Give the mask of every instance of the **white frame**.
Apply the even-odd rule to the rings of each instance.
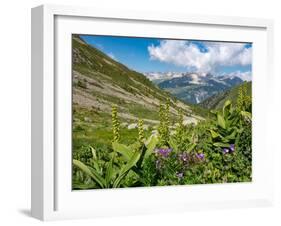
[[[246,18],[190,15],[140,12],[92,9],[86,8],[64,6],[44,5],[32,9],[32,203],[32,216],[44,220],[101,216],[108,216],[126,214],[148,213],[153,212],[165,211],[161,206],[165,205],[165,203],[156,204],[150,208],[139,206],[133,204],[128,208],[123,207],[119,209],[116,207],[108,208],[108,210],[103,206],[100,211],[96,209],[88,207],[82,210],[61,210],[56,207],[58,198],[57,185],[57,156],[55,153],[55,133],[58,123],[55,114],[56,109],[55,92],[57,82],[54,77],[55,73],[55,47],[55,35],[57,31],[55,29],[55,18],[59,16],[69,16],[74,18],[109,19],[113,21],[117,20],[126,21],[143,21],[147,23],[164,23],[171,24],[175,23],[213,26],[250,28],[259,29],[265,29],[267,42],[266,45],[267,61],[265,65],[267,73],[265,80],[269,81],[266,88],[269,90],[273,81],[273,75],[272,71],[273,65],[273,22],[270,20]],[[223,197],[219,200],[215,201],[194,200],[191,202],[179,202],[171,200],[166,201],[169,206],[166,211],[174,211],[193,209],[238,207],[243,206],[255,206],[271,204],[273,200],[272,187],[272,181],[269,177],[264,186],[254,195],[248,198],[242,196],[238,197],[233,200],[228,200]],[[228,192],[241,189],[248,190],[252,188],[241,185],[233,185],[222,188],[218,185],[213,185],[208,187],[209,190],[217,190],[217,192]],[[173,194],[175,189],[179,194],[185,192],[186,187],[182,186],[175,188],[155,188],[154,192],[165,194],[169,196]],[[112,196],[115,193],[132,196],[140,189],[121,190],[115,191],[110,191],[100,190],[97,194],[102,196],[102,192]],[[264,165],[269,173],[272,168],[272,150],[266,149],[268,161]],[[206,190],[199,186],[196,192],[203,192],[205,197]],[[102,205],[102,198],[98,203]],[[263,135],[267,131],[263,130]],[[269,146],[264,143],[265,147]]]

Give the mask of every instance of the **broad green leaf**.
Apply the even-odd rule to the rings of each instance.
[[[231,146],[227,143],[216,142],[212,144],[215,146],[218,147],[227,147]]]
[[[230,110],[231,105],[231,101],[230,100],[226,100],[228,101],[225,101],[223,108],[223,112],[225,112],[228,108]]]
[[[140,169],[143,164],[145,157],[147,153],[147,148],[144,144],[139,148],[138,152],[140,152],[140,156],[136,164],[136,167]]]
[[[213,113],[211,114],[215,115],[217,114],[217,110],[211,110],[210,113]]]
[[[113,157],[107,164],[106,170],[105,179],[107,186],[108,187],[110,187],[110,182],[112,181],[113,177]]]
[[[195,143],[191,144],[190,148],[189,146],[186,151],[189,153],[196,147],[196,144]]]
[[[90,147],[93,157],[92,156],[93,160],[96,160],[97,158],[96,150],[91,146]]]
[[[78,160],[73,159],[73,164],[81,170],[86,174],[96,181],[101,187],[102,188],[104,188],[106,183],[105,184],[105,180],[96,172],[96,170],[90,167],[85,165],[85,164]]]
[[[135,152],[132,157],[126,164],[126,165],[123,166],[119,172],[119,174],[115,181],[114,180],[113,186],[114,188],[119,187],[122,180],[127,174],[131,169],[131,168],[135,166],[138,161],[140,157],[140,152]]]
[[[220,136],[218,133],[213,130],[210,130],[212,138],[216,138]]]
[[[225,138],[222,138],[222,139],[219,143],[229,144],[230,142],[230,140]]]
[[[231,134],[224,138],[228,139],[226,140],[231,140],[235,139],[237,134],[236,130],[234,130]]]
[[[99,162],[97,158],[97,154],[95,149],[91,146],[90,145],[90,149],[92,153],[92,156],[93,154],[92,160],[91,162],[94,167],[97,171],[97,172],[101,173],[102,171],[101,166],[100,168]]]
[[[242,133],[238,133],[238,135],[236,137],[235,142],[235,146],[238,147],[239,147],[238,144],[240,140],[241,134]]]
[[[87,184],[76,182],[75,181],[72,185],[72,188],[75,189],[91,189],[95,188],[95,184]]]
[[[237,129],[237,131],[240,135],[244,130],[244,128],[239,128],[241,129]]]
[[[145,143],[147,149],[144,157],[145,158],[149,157],[149,154],[150,156],[153,152],[153,151],[155,148],[158,142],[158,140],[157,136],[153,135],[151,135],[147,142],[146,141],[146,145]]]
[[[244,111],[239,112],[241,113],[241,115],[247,118],[251,119],[252,118],[252,114],[250,112]]]
[[[99,164],[99,161],[97,160],[92,160],[91,163],[94,168],[95,170],[96,168],[96,170],[100,175],[102,173],[102,169]]]
[[[112,147],[114,151],[119,153],[124,157],[125,161],[129,161],[132,157],[134,153],[134,151],[127,146],[123,144],[121,144],[117,142],[113,142],[112,145]]]
[[[217,121],[219,126],[224,129],[226,128],[226,126],[224,118],[219,114],[217,114]]]
[[[227,117],[228,117],[228,116],[231,111],[231,101],[230,100],[226,100],[228,101],[224,101],[226,102],[224,103],[222,111],[224,116]]]
[[[139,150],[142,145],[139,141],[136,142],[128,146],[129,149],[134,150]]]
[[[173,138],[170,138],[169,142],[168,142],[170,146],[173,150],[175,150],[176,153],[178,149],[178,148]]]

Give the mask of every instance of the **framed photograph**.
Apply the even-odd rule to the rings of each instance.
[[[44,220],[93,217],[182,211],[199,209],[244,207],[269,205],[273,202],[272,167],[272,152],[267,141],[268,132],[266,127],[267,111],[270,107],[268,100],[273,79],[272,68],[273,21],[261,19],[134,12],[126,12],[62,6],[45,5],[32,9],[32,216]]]

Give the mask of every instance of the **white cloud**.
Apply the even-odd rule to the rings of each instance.
[[[239,71],[234,71],[236,72],[233,72],[227,75],[230,77],[234,76],[237,77],[241,78],[243,81],[251,81],[252,79],[252,75],[251,71],[247,71],[243,72]]]
[[[190,69],[195,71],[203,73],[214,72],[218,66],[241,66],[250,65],[252,60],[252,48],[245,48],[245,44],[237,43],[224,43],[208,42],[204,42],[204,47],[208,51],[201,51],[199,47],[192,42],[188,41],[169,40],[165,40],[160,42],[160,44],[156,46],[154,45],[149,46],[148,49],[150,56],[151,60],[158,60],[162,62],[171,63],[178,66],[182,66]]]

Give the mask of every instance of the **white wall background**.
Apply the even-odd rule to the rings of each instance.
[[[267,176],[275,178],[276,202],[274,207],[268,208],[203,211],[171,214],[124,217],[92,220],[51,222],[47,224],[54,225],[142,225],[148,224],[155,225],[234,225],[281,225],[281,198],[280,194],[281,188],[281,149],[279,143],[281,139],[280,125],[281,105],[281,90],[280,67],[281,18],[279,0],[261,0],[257,1],[235,0],[231,1],[219,0],[206,1],[200,0],[193,1],[183,0],[158,1],[146,0],[82,0],[78,2],[74,0],[57,0],[52,2],[48,0],[7,0],[1,2],[0,15],[0,25],[1,30],[0,43],[0,136],[0,225],[38,225],[43,223],[29,216],[30,200],[30,8],[45,3],[49,3],[92,6],[90,7],[142,10],[172,12],[214,15],[223,15],[270,18],[275,20],[275,86],[274,95],[268,98],[275,103],[275,108],[270,110],[272,116],[269,121],[269,126],[272,133],[272,147],[275,151],[275,172]]]

